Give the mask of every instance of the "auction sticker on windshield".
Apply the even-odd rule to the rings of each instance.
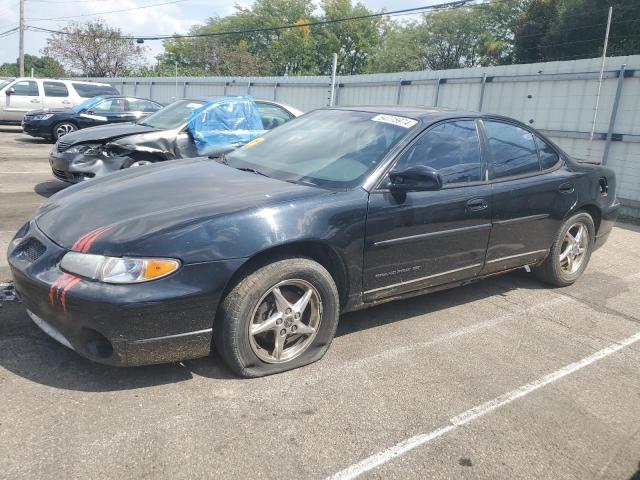
[[[399,126],[407,129],[412,127],[417,124],[417,121],[413,119],[398,116],[382,114],[379,114],[372,118],[372,121],[386,123]]]

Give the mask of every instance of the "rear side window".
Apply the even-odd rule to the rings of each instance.
[[[105,95],[118,95],[119,93],[115,88],[109,85],[100,85],[94,84],[78,83],[74,82],[72,84],[74,88],[80,97],[87,98],[91,98],[96,96]]]
[[[404,169],[409,167],[422,165],[432,167],[440,173],[444,185],[458,184],[482,181],[482,168],[480,146],[475,121],[467,120],[441,124],[432,129],[425,134],[405,153],[396,166],[397,169]]]
[[[98,103],[89,110],[91,110],[97,113],[124,113],[126,110],[126,104],[125,99],[121,98],[110,98]]]
[[[153,102],[146,100],[141,99],[129,98],[128,101],[129,107],[129,111],[138,112],[155,112],[162,108],[161,106]]]
[[[494,178],[501,178],[531,173],[540,171],[540,164],[537,153],[537,148],[532,134],[519,127],[501,122],[489,121],[483,121],[488,139]]]
[[[264,129],[270,130],[279,126],[287,122],[291,119],[291,115],[280,107],[273,105],[261,103],[256,103],[257,107],[262,120]]]
[[[38,86],[36,81],[21,81],[16,83],[12,86],[15,91],[14,95],[23,96],[39,96],[39,91]]]
[[[69,95],[68,90],[65,84],[61,82],[44,81],[43,83],[45,96],[50,97],[66,97]]]
[[[536,137],[536,141],[538,148],[541,166],[543,170],[551,168],[557,164],[559,160],[559,156],[553,148],[540,138]]]

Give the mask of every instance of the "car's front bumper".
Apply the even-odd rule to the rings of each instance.
[[[131,285],[113,285],[82,279],[75,282],[65,281],[65,273],[59,269],[59,261],[67,251],[47,238],[32,221],[21,229],[10,245],[8,257],[17,292],[32,319],[49,335],[84,356],[96,362],[118,366],[130,366],[179,361],[209,355],[212,347],[212,329],[217,306],[226,284],[235,270],[243,263],[241,259],[185,265],[177,272],[165,278],[151,282]],[[38,249],[25,250],[25,246],[32,241],[38,242]],[[35,258],[34,251],[43,253]]]
[[[78,183],[92,178],[99,174],[107,173],[102,165],[102,160],[94,156],[88,156],[78,153],[59,152],[55,144],[49,154],[49,161],[54,177],[60,180],[71,183]],[[110,171],[117,170],[117,167],[109,170]]]
[[[34,137],[38,137],[48,139],[52,139],[52,126],[50,122],[44,121],[33,121],[26,117],[24,117],[21,123],[22,128],[23,132],[29,135]]]

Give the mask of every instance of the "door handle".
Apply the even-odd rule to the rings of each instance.
[[[63,104],[71,104],[71,101],[67,100],[62,101]]]
[[[562,194],[570,194],[574,192],[574,187],[572,183],[568,182],[561,184],[558,189]]]
[[[473,211],[480,211],[485,209],[488,207],[488,203],[485,199],[481,198],[476,198],[478,199],[472,199],[467,202],[467,206],[468,210]]]
[[[33,99],[29,101],[32,103],[40,103],[40,100],[36,99]]]

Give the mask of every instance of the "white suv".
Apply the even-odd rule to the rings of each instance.
[[[118,95],[119,93],[115,88],[107,84],[69,80],[32,78],[19,78],[11,80],[0,80],[0,123],[20,123],[25,113],[31,110],[44,109],[71,108],[90,98],[100,95]]]

